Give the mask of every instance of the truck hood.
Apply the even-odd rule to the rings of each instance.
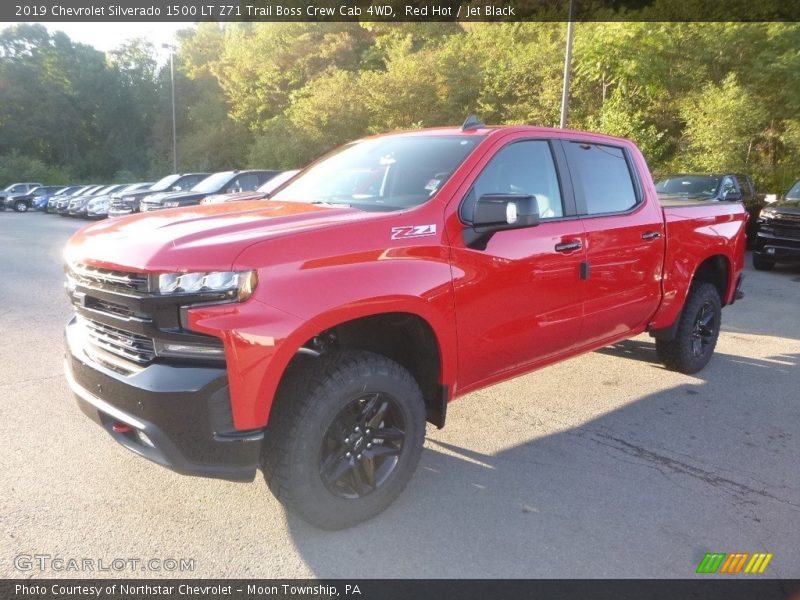
[[[163,202],[176,200],[179,201],[189,201],[203,198],[210,194],[201,192],[185,191],[175,191],[173,192],[165,192],[155,193],[146,200],[149,203],[159,203],[163,204]]]
[[[800,198],[785,198],[787,199],[765,205],[765,209],[781,214],[787,214],[800,215]]]
[[[381,213],[368,213],[347,207],[333,207],[301,203],[252,201],[239,203],[197,206],[134,215],[117,219],[102,221],[82,229],[71,238],[65,250],[65,259],[69,262],[80,262],[104,268],[128,270],[164,272],[203,270],[230,270],[237,256],[248,246],[266,239],[308,229],[328,226],[343,222],[377,217]]]

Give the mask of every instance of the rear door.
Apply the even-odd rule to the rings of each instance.
[[[656,311],[661,299],[661,282],[665,244],[665,229],[661,207],[656,197],[645,198],[645,189],[637,174],[632,158],[625,147],[579,141],[562,141],[568,162],[577,206],[585,230],[587,267],[582,342],[589,346],[604,340],[622,336],[645,325]]]
[[[582,224],[576,213],[564,159],[557,144],[548,139],[532,139],[519,136],[503,139],[482,159],[457,193],[460,209],[449,217],[448,231],[453,232],[451,252],[458,332],[460,387],[466,387],[568,351],[578,343],[582,318],[583,290],[580,279],[581,265],[585,255]],[[462,233],[469,225],[476,198],[491,193],[536,195],[542,220],[536,227],[496,232],[483,247],[467,248]]]

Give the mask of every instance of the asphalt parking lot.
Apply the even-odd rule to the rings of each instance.
[[[772,552],[768,577],[798,577],[800,569],[800,268],[779,267],[770,274],[748,269],[744,300],[723,311],[723,331],[712,364],[694,377],[665,371],[656,361],[653,343],[646,335],[464,397],[450,406],[445,430],[430,427],[419,471],[398,501],[375,520],[343,532],[322,532],[285,513],[261,479],[245,484],[183,477],[150,463],[119,446],[77,410],[62,376],[62,327],[71,311],[62,289],[61,250],[67,238],[84,223],[62,217],[0,212],[0,333],[0,418],[4,432],[0,439],[0,577],[88,576],[92,573],[16,570],[13,559],[22,553],[111,561],[116,558],[192,558],[195,571],[166,575],[204,577],[551,577],[691,577],[706,552]],[[160,572],[125,571],[120,576],[160,576]]]

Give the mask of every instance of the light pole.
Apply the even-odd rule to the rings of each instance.
[[[569,5],[569,12],[567,32],[566,50],[565,54],[564,71],[562,94],[562,101],[560,119],[560,128],[566,128],[568,117],[571,68],[571,62],[574,20],[574,0],[570,0]]]
[[[162,48],[168,49],[170,53],[170,64],[171,86],[172,110],[172,126],[173,148],[173,172],[178,174],[177,157],[176,119],[175,87],[174,66],[174,53],[176,49],[176,45],[164,43],[162,44]]]

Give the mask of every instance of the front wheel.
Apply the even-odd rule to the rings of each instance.
[[[276,396],[266,433],[262,459],[264,476],[272,492],[289,509],[311,523],[325,529],[337,530],[352,526],[375,516],[388,507],[406,486],[419,462],[425,435],[425,405],[419,385],[405,368],[384,356],[368,352],[348,351],[312,359],[305,359],[291,367]]]
[[[710,283],[703,282],[692,285],[681,315],[675,337],[671,340],[656,340],[656,349],[659,359],[668,369],[687,374],[698,372],[706,366],[712,356],[719,336],[721,320],[721,301],[716,288]]]
[[[25,212],[29,209],[28,208],[27,204],[23,201],[17,201],[14,206],[14,210],[17,212]]]

